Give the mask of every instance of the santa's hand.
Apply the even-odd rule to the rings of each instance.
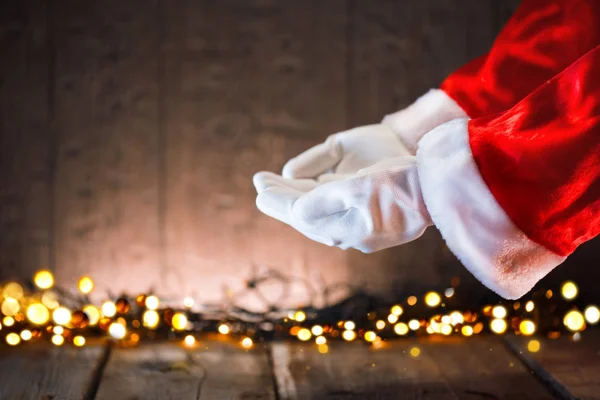
[[[314,180],[300,179],[286,179],[269,172],[261,172],[255,175],[254,183],[258,192],[257,205],[262,212],[291,226],[309,238],[324,244],[344,249],[353,248],[368,253],[402,244],[414,240],[422,235],[424,231],[432,223],[422,197],[417,171],[416,158],[412,156],[404,156],[386,160],[359,171],[353,176],[318,185]]]
[[[410,154],[398,137],[386,124],[376,124],[356,128],[329,136],[324,143],[319,144],[288,161],[283,168],[282,177],[290,179],[313,179],[323,182],[344,178],[355,174],[359,171],[383,160],[400,156],[406,156]]]

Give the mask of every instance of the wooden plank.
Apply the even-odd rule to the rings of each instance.
[[[107,348],[95,344],[84,348],[62,347],[58,348],[47,343],[34,343],[15,348],[0,345],[0,399],[33,399],[37,400],[62,399],[88,399],[93,393],[95,384],[100,374],[107,355]]]
[[[569,337],[562,337],[556,340],[551,340],[543,338],[534,338],[541,343],[540,351],[534,352],[528,351],[528,344],[531,338],[515,337],[507,338],[507,343],[517,356],[543,380],[545,384],[562,398],[569,399],[600,400],[600,331],[596,329],[583,332],[581,340],[574,343]]]
[[[50,126],[50,111],[49,96],[51,85],[48,78],[51,65],[51,50],[49,46],[49,25],[47,21],[47,4],[34,1],[2,1],[0,5],[0,278],[29,279],[37,269],[51,267],[52,186],[52,168],[53,144]]]
[[[168,254],[163,279],[170,292],[200,295],[204,300],[222,300],[225,285],[232,291],[241,289],[254,266],[266,266],[291,279],[292,285],[272,278],[264,295],[280,306],[295,306],[318,300],[306,287],[302,281],[335,283],[351,280],[346,268],[346,253],[313,242],[281,223],[261,214],[255,207],[256,194],[251,181],[253,173],[262,170],[280,171],[285,161],[311,146],[324,140],[327,135],[345,129],[345,0],[288,2],[267,0],[237,1],[194,1],[165,2],[166,28],[165,53],[165,114],[167,188],[165,229]],[[241,305],[257,310],[267,310],[258,296],[234,299]]]
[[[385,115],[406,107],[431,88],[437,87],[449,73],[488,50],[497,32],[494,0],[456,0],[434,1],[410,0],[385,0],[381,1],[355,1],[351,14],[352,27],[349,37],[348,127],[379,122]],[[481,292],[481,286],[460,264],[447,248],[437,231],[431,227],[420,240],[371,255],[353,254],[350,259],[350,274],[360,286],[379,294],[415,294],[431,288],[447,285],[454,276],[459,276],[463,283]],[[473,291],[471,299],[478,294]]]
[[[199,343],[195,350],[187,350],[175,344],[162,344],[144,345],[135,349],[114,349],[98,389],[97,400],[125,400],[136,398],[148,400],[157,399],[163,400],[230,399],[274,399],[273,387],[265,351],[259,348],[248,351],[242,349],[235,344],[223,341],[208,341]]]
[[[157,30],[158,1],[154,0],[83,2],[75,0],[54,1],[53,18],[56,36],[56,98],[57,162],[55,203],[57,276],[62,285],[73,284],[81,275],[90,274],[96,281],[98,292],[145,291],[158,284],[160,251],[159,228],[159,134],[157,113],[158,107],[158,55],[159,40]]]
[[[314,345],[294,343],[278,343],[273,345],[272,356],[277,385],[281,399],[345,398],[352,399],[470,399],[479,398],[502,399],[553,399],[550,395],[511,354],[507,353],[500,341],[476,338],[472,340],[398,340],[387,342],[378,351],[362,343],[331,343],[327,354],[320,354]],[[418,348],[420,352],[415,356],[411,355],[412,348]]]

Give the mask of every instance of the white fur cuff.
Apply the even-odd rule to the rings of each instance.
[[[424,136],[420,142],[417,155],[419,176],[426,205],[434,222],[451,250],[472,274],[486,286],[503,297],[513,299],[523,296],[542,278],[565,259],[531,240],[515,225],[497,202],[484,181],[474,160],[469,143],[468,119],[457,119],[438,127]]]
[[[385,116],[382,123],[388,126],[396,134],[411,153],[415,154],[420,140],[427,132],[444,123],[454,119],[467,117],[466,112],[452,99],[442,90],[437,89],[431,89],[412,104],[406,108],[395,113]]]

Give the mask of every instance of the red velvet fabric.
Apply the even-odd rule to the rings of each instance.
[[[474,118],[506,110],[514,105],[542,84],[553,77],[600,43],[600,0],[524,0],[496,39],[490,53],[472,61],[455,72],[444,81],[441,88],[463,108],[469,116]]]
[[[499,114],[474,119],[469,122],[470,147],[481,174],[495,198],[514,223],[531,239],[557,254],[565,256],[574,251],[577,246],[600,233],[600,46],[597,46],[555,77],[541,86],[510,109]]]

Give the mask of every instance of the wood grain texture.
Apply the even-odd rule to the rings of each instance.
[[[527,345],[531,338],[514,337],[506,339],[509,345],[517,355],[552,390],[562,399],[600,400],[600,332],[597,328],[582,333],[582,340],[574,342],[567,337],[562,337],[556,340],[550,340],[542,338],[535,338],[541,342],[541,347],[539,351],[534,353],[530,352]]]
[[[446,76],[462,65],[488,51],[499,28],[496,23],[489,23],[496,20],[495,0],[456,0],[434,1],[410,0],[385,0],[381,1],[353,1],[351,16],[348,90],[348,127],[378,122],[387,114],[395,112],[409,105],[430,89],[438,87]],[[350,274],[359,285],[375,293],[386,294],[415,294],[434,287],[444,287],[456,275],[463,280],[463,285],[473,289],[472,298],[482,291],[481,287],[462,266],[445,245],[437,230],[432,227],[419,240],[391,249],[366,256],[356,252],[348,260]]]
[[[375,350],[362,343],[332,343],[327,354],[319,354],[315,346],[295,343],[278,343],[273,345],[273,362],[277,385],[281,399],[472,399],[478,398],[503,399],[553,399],[550,395],[530,374],[515,357],[507,352],[501,342],[493,339],[477,338],[470,340],[399,340],[387,342],[381,349]],[[420,349],[418,356],[413,357],[410,352],[415,347]]]
[[[90,274],[95,280],[99,291],[114,290],[143,291],[159,284],[160,260],[158,193],[159,130],[157,126],[158,98],[158,35],[157,30],[158,0],[86,2],[64,0],[54,2],[53,18],[56,36],[56,104],[57,158],[55,212],[57,277],[63,285],[72,285],[81,275]]]
[[[66,346],[58,348],[47,343],[35,343],[15,348],[0,345],[0,399],[44,400],[87,400],[93,388],[94,382],[98,377],[107,350],[100,346],[90,346],[80,349]]]
[[[329,134],[345,128],[345,2],[341,0],[290,2],[264,0],[245,2],[228,0],[223,2],[203,1],[165,2],[166,34],[165,47],[166,201],[165,229],[167,248],[167,268],[163,271],[164,288],[220,301],[227,291],[239,290],[254,265],[261,271],[271,268],[301,283],[289,286],[273,280],[263,292],[266,297],[282,306],[305,304],[311,300],[317,303],[323,299],[311,298],[302,280],[309,280],[316,286],[323,280],[328,283],[349,282],[345,253],[312,242],[285,225],[261,214],[256,208],[252,175],[261,170],[280,171],[286,160],[322,140]],[[265,305],[256,297],[237,298],[238,303],[256,310],[266,310]]]
[[[262,349],[247,351],[234,344],[221,341],[199,342],[196,349],[187,350],[175,344],[164,344],[146,345],[133,349],[114,349],[102,378],[96,400],[128,400],[133,399],[156,400],[237,399],[274,399],[273,387],[266,355]]]
[[[48,45],[47,4],[36,1],[2,1],[0,5],[0,279],[12,278],[29,279],[37,269],[51,267],[52,188],[52,169],[53,143],[50,124],[51,120],[49,100],[50,83],[48,78],[51,61],[51,50]]]

